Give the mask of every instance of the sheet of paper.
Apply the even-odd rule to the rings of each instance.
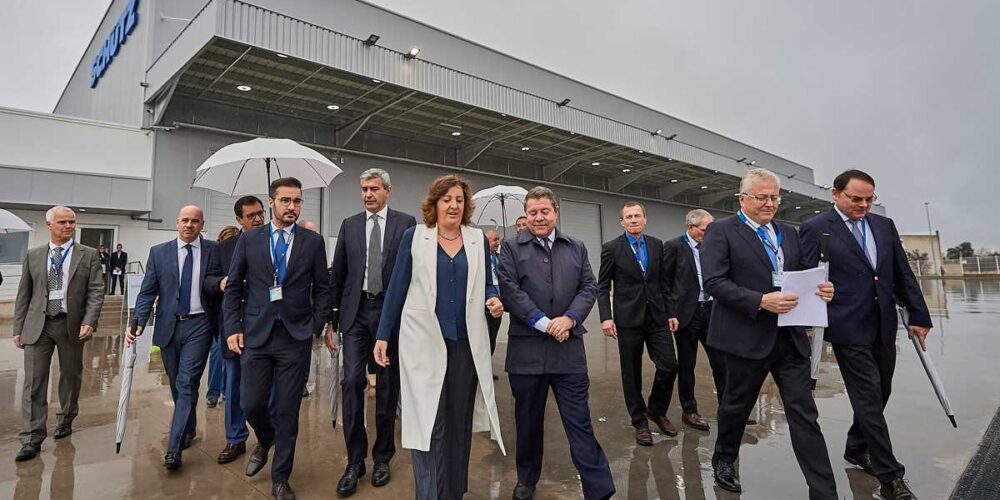
[[[781,292],[786,293],[795,293],[799,299],[798,305],[789,312],[778,316],[778,326],[828,327],[827,304],[815,293],[819,284],[826,281],[826,270],[818,267],[809,270],[785,272]]]

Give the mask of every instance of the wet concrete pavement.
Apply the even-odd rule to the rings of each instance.
[[[222,407],[208,409],[204,405],[204,383],[198,408],[198,437],[193,447],[185,452],[183,469],[169,475],[161,465],[172,406],[166,377],[157,354],[137,362],[126,438],[120,455],[114,454],[115,418],[120,382],[121,335],[116,325],[102,324],[98,336],[86,346],[84,383],[74,435],[61,441],[46,440],[39,458],[15,465],[23,378],[23,356],[8,339],[0,344],[0,460],[9,461],[0,470],[0,498],[33,499],[150,498],[270,498],[269,467],[252,479],[243,475],[244,459],[222,467],[214,459],[225,444]],[[947,386],[960,427],[953,430],[941,410],[909,341],[903,335],[898,342],[899,355],[892,398],[886,412],[897,457],[906,467],[910,485],[922,499],[947,498],[1000,404],[1000,365],[995,358],[1000,349],[1000,280],[947,280],[922,283],[937,324],[927,345]],[[759,425],[748,427],[741,452],[742,497],[715,488],[710,463],[715,434],[715,401],[708,364],[702,352],[699,360],[697,393],[702,413],[714,427],[711,433],[685,429],[675,438],[656,436],[653,448],[636,447],[622,395],[616,343],[601,336],[596,314],[588,320],[587,346],[590,366],[592,414],[596,433],[610,460],[619,498],[710,499],[806,499],[807,491],[791,449],[781,403],[772,380],[766,382],[755,411]],[[332,498],[346,458],[342,429],[332,430],[329,417],[329,356],[317,341],[313,355],[313,395],[303,401],[297,453],[291,483],[300,498]],[[844,498],[873,498],[878,481],[846,465],[841,456],[852,412],[831,351],[826,350],[816,397],[840,495]],[[502,429],[510,455],[503,457],[485,434],[474,436],[468,498],[508,498],[515,484],[513,402],[506,376],[501,372],[497,387]],[[554,403],[550,400],[546,417],[545,460],[536,498],[580,498],[580,488]],[[414,490],[408,451],[399,450],[392,463],[393,479],[389,486],[375,490],[365,477],[355,498],[411,498]],[[54,364],[50,396],[50,434],[58,406]],[[505,348],[502,335],[493,366],[502,368]],[[668,415],[680,427],[680,410],[675,397]],[[373,393],[368,393],[369,429],[373,430]],[[648,361],[644,371],[647,389],[651,380],[652,366]],[[0,324],[5,339],[10,333],[10,323]]]

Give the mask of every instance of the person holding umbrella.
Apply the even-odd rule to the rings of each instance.
[[[829,326],[825,329],[825,340],[832,344],[854,413],[853,423],[848,432],[844,460],[879,479],[882,498],[905,499],[915,498],[904,479],[905,468],[894,456],[884,412],[890,393],[896,358],[897,303],[905,308],[909,315],[908,336],[917,338],[922,349],[932,324],[929,312],[918,283],[910,267],[897,230],[892,219],[869,213],[876,199],[874,178],[861,170],[847,170],[834,178],[832,193],[834,205],[831,209],[803,223],[800,231],[804,253],[809,266],[815,266],[819,259],[821,234],[831,234],[828,267],[830,279],[838,290],[838,297],[828,305]]]

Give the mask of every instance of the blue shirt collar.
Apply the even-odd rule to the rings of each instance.
[[[630,245],[634,246],[637,242],[641,242],[645,246],[645,238],[643,233],[637,238],[630,233],[626,231],[625,235]]]

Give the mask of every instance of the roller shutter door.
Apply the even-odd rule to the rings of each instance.
[[[600,264],[600,254],[603,241],[601,220],[601,205],[593,203],[563,200],[560,207],[559,216],[559,227],[562,232],[583,242],[587,248],[589,260],[596,278]]]

